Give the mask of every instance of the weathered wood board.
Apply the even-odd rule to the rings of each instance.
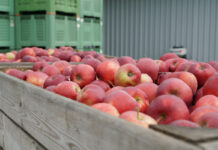
[[[85,105],[79,103],[55,94],[30,84],[0,72],[0,109],[5,113],[27,132],[30,135],[45,147],[50,150],[140,150],[144,149],[149,150],[191,150],[200,150],[202,147],[158,132],[150,129],[146,129],[135,125],[115,117],[105,114]]]
[[[47,150],[42,146],[35,140],[30,136],[27,134],[18,126],[5,115],[0,111],[0,115],[2,116],[2,120],[1,121],[3,125],[2,131],[2,135],[0,136],[4,137],[2,139],[1,147],[2,146],[4,150]]]

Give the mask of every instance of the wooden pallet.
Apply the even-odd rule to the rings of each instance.
[[[148,129],[146,129],[126,121],[101,112],[85,105],[45,90],[0,72],[0,117],[0,145],[6,150],[42,150],[46,149],[51,150],[145,150],[216,150],[218,146],[218,129],[200,129],[186,128],[167,126],[152,126]]]

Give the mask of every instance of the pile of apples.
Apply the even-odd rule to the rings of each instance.
[[[198,62],[191,60],[180,58],[175,54],[171,53],[167,53],[161,56],[159,60],[154,60],[150,58],[142,58],[135,60],[128,56],[117,57],[110,59],[105,58],[104,56],[93,51],[81,52],[76,52],[71,48],[63,47],[59,49],[44,50],[39,48],[25,48],[15,53],[13,57],[11,62],[35,62],[32,70],[23,71],[15,69],[7,69],[6,73],[13,76],[50,91],[87,105],[101,111],[147,128],[150,124],[165,124],[177,126],[192,127],[201,128],[199,127],[218,128],[218,62],[214,61],[208,62]],[[68,62],[82,62],[77,65],[73,65]],[[4,59],[0,59],[3,62],[7,62],[7,53]]]

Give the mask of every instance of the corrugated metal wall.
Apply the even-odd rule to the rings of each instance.
[[[199,61],[218,60],[218,0],[104,0],[104,53],[116,56],[128,55],[137,58],[145,56],[156,59],[175,45],[182,45],[188,48],[188,58],[197,60]]]

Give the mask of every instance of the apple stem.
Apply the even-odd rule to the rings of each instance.
[[[139,107],[136,108],[137,112],[137,119],[140,120],[139,111]]]
[[[158,117],[156,121],[158,122],[156,123],[158,123],[165,118],[165,115],[162,115]]]

